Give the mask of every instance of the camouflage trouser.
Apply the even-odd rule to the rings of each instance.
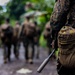
[[[10,61],[11,49],[11,45],[8,45],[4,44],[3,47],[4,48],[3,51],[4,60],[8,59]]]
[[[15,43],[13,44],[14,48],[14,54],[17,59],[19,56],[19,49],[20,45],[17,43]]]
[[[12,40],[12,44],[14,47],[14,54],[17,59],[19,57],[19,53],[20,43],[20,39],[16,37],[15,36]]]
[[[23,41],[23,42],[25,49],[25,56],[26,60],[31,59],[35,58],[34,57],[34,40],[33,39],[25,38]],[[29,45],[31,45],[31,49],[29,49]],[[30,54],[30,58],[29,56],[29,52],[31,52]]]
[[[58,62],[57,69],[58,75],[75,75],[75,68],[69,68],[62,66],[60,62],[59,63],[59,59]]]
[[[39,48],[40,44],[39,46],[39,39],[33,43],[35,43],[35,53],[37,60],[39,57],[40,52]]]

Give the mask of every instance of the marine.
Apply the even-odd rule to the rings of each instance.
[[[53,46],[51,47],[57,46],[55,47],[60,49],[59,50],[58,55],[59,53],[58,58],[58,60],[57,71],[59,75],[75,75],[75,65],[74,67],[75,61],[73,61],[75,58],[74,48],[75,50],[74,46],[75,47],[73,42],[75,41],[73,41],[75,39],[72,40],[73,37],[74,39],[75,33],[74,31],[75,27],[75,0],[57,0],[54,7],[52,14],[50,18],[50,24],[52,28],[52,36],[53,40],[52,44]],[[64,52],[66,49],[66,53]],[[66,62],[70,61],[69,62],[69,63]],[[64,56],[64,60],[63,58]],[[62,42],[63,41],[65,42]]]
[[[12,42],[11,41],[12,39],[13,29],[10,25],[10,20],[11,19],[7,18],[5,19],[5,23],[1,25],[0,29],[1,33],[0,35],[3,47],[3,53],[4,63],[7,63],[9,61],[10,63],[11,59],[10,61],[11,48]]]
[[[34,37],[35,49],[35,53],[37,60],[39,57],[40,50],[39,47],[40,46],[39,41],[41,33],[41,28],[38,26],[36,21],[34,21],[34,23],[36,26],[36,35]]]
[[[22,26],[22,32],[21,33],[23,34],[21,34],[23,37],[23,42],[25,50],[25,53],[24,53],[26,60],[27,63],[28,61],[31,65],[33,63],[34,53],[34,38],[36,30],[36,27],[34,23],[32,22],[30,22],[30,16],[27,16],[25,21]],[[31,45],[31,49],[33,50],[29,50],[29,46]],[[31,51],[30,55],[32,56],[29,56],[29,51]]]
[[[18,21],[16,21],[15,26],[13,28],[13,33],[12,40],[12,44],[14,47],[14,53],[16,58],[18,59],[19,58],[19,54],[20,42],[20,33],[21,27]]]

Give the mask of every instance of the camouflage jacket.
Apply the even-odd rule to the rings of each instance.
[[[52,28],[53,32],[53,37],[55,37],[55,33],[59,33],[57,32],[63,27],[61,26],[68,25],[74,27],[75,27],[75,0],[57,0],[54,7],[53,12],[50,19],[50,24]]]

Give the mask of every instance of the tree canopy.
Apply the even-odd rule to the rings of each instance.
[[[8,3],[6,7],[7,7],[7,13],[9,13],[9,16],[14,18],[19,19],[20,15],[24,13],[25,13],[24,7],[25,7],[26,2],[30,2],[34,5],[33,10],[39,10],[44,11],[44,10],[49,12],[51,14],[53,8],[54,2],[54,0],[42,0],[44,1],[40,0],[12,0],[9,2]]]
[[[45,18],[47,19],[47,17],[49,18],[52,12],[55,0],[42,0],[44,1],[40,0],[11,0],[7,3],[6,8],[7,11],[0,14],[0,20],[3,20],[2,16],[3,17],[10,17],[10,18],[15,20],[19,20],[21,15],[25,13],[26,11],[25,7],[27,2],[29,2],[34,6],[31,7],[30,5],[32,11],[33,10],[37,10],[42,11],[46,11],[50,14]],[[1,5],[0,7],[0,11],[3,11],[3,9]]]

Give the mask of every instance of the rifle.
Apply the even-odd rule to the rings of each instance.
[[[53,49],[51,53],[43,62],[37,70],[38,74],[39,73],[43,70],[46,65],[50,60],[51,57],[55,51],[55,49]]]

